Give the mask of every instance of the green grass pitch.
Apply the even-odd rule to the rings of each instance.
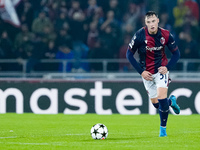
[[[167,130],[168,137],[159,137],[159,115],[153,115],[144,114],[140,115],[121,115],[117,114],[111,115],[98,115],[94,114],[78,115],[63,115],[65,114],[52,115],[20,114],[8,113],[6,114],[0,114],[0,149],[3,150],[51,150],[57,149],[66,150],[131,150],[147,150],[145,149],[154,150],[189,150],[200,149],[200,115],[181,116],[169,114]],[[102,123],[106,125],[109,131],[107,139],[103,140],[95,140],[91,138],[90,131],[91,127],[97,123]]]

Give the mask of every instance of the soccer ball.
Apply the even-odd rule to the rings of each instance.
[[[91,135],[93,139],[98,139],[98,140],[102,139],[106,139],[108,135],[108,130],[106,126],[104,124],[98,123],[99,124],[95,124],[91,129]]]

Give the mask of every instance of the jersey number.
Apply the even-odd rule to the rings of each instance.
[[[165,79],[165,83],[167,83],[167,77],[165,73],[165,75],[161,74],[160,75],[160,79],[161,81],[164,77]]]

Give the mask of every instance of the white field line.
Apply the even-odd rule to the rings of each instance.
[[[89,135],[87,134],[64,134],[67,135]]]
[[[13,138],[17,138],[17,136],[12,136],[8,137],[0,137],[0,139]]]
[[[0,144],[7,144],[14,145],[12,144],[19,145],[52,145],[49,143],[29,143],[15,142],[0,142]]]
[[[0,144],[4,144],[5,146],[5,144],[12,145],[37,145],[35,146],[39,145],[42,146],[40,145],[47,146],[49,145],[54,146],[66,146],[69,144],[67,142],[63,142],[59,143],[60,142],[52,143],[30,143],[16,142],[0,142]],[[130,143],[134,143],[132,142],[121,141],[119,142],[108,142],[111,143],[117,143],[115,144],[120,143],[125,143],[129,144]],[[89,143],[93,144],[95,142],[93,141],[88,141],[84,143]],[[79,142],[69,142],[72,143],[76,144],[77,143],[81,143]],[[96,143],[95,144],[96,146]]]

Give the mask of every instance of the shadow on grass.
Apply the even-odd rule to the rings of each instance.
[[[129,134],[129,137],[116,137],[112,138],[114,137],[109,138],[109,136],[107,139],[101,140],[95,140],[91,138],[92,139],[88,139],[82,140],[81,141],[86,142],[89,141],[87,142],[96,141],[110,141],[108,142],[116,141],[114,142],[119,141],[129,141],[136,140],[147,139],[158,138],[155,136],[133,136],[135,135],[131,136]]]

